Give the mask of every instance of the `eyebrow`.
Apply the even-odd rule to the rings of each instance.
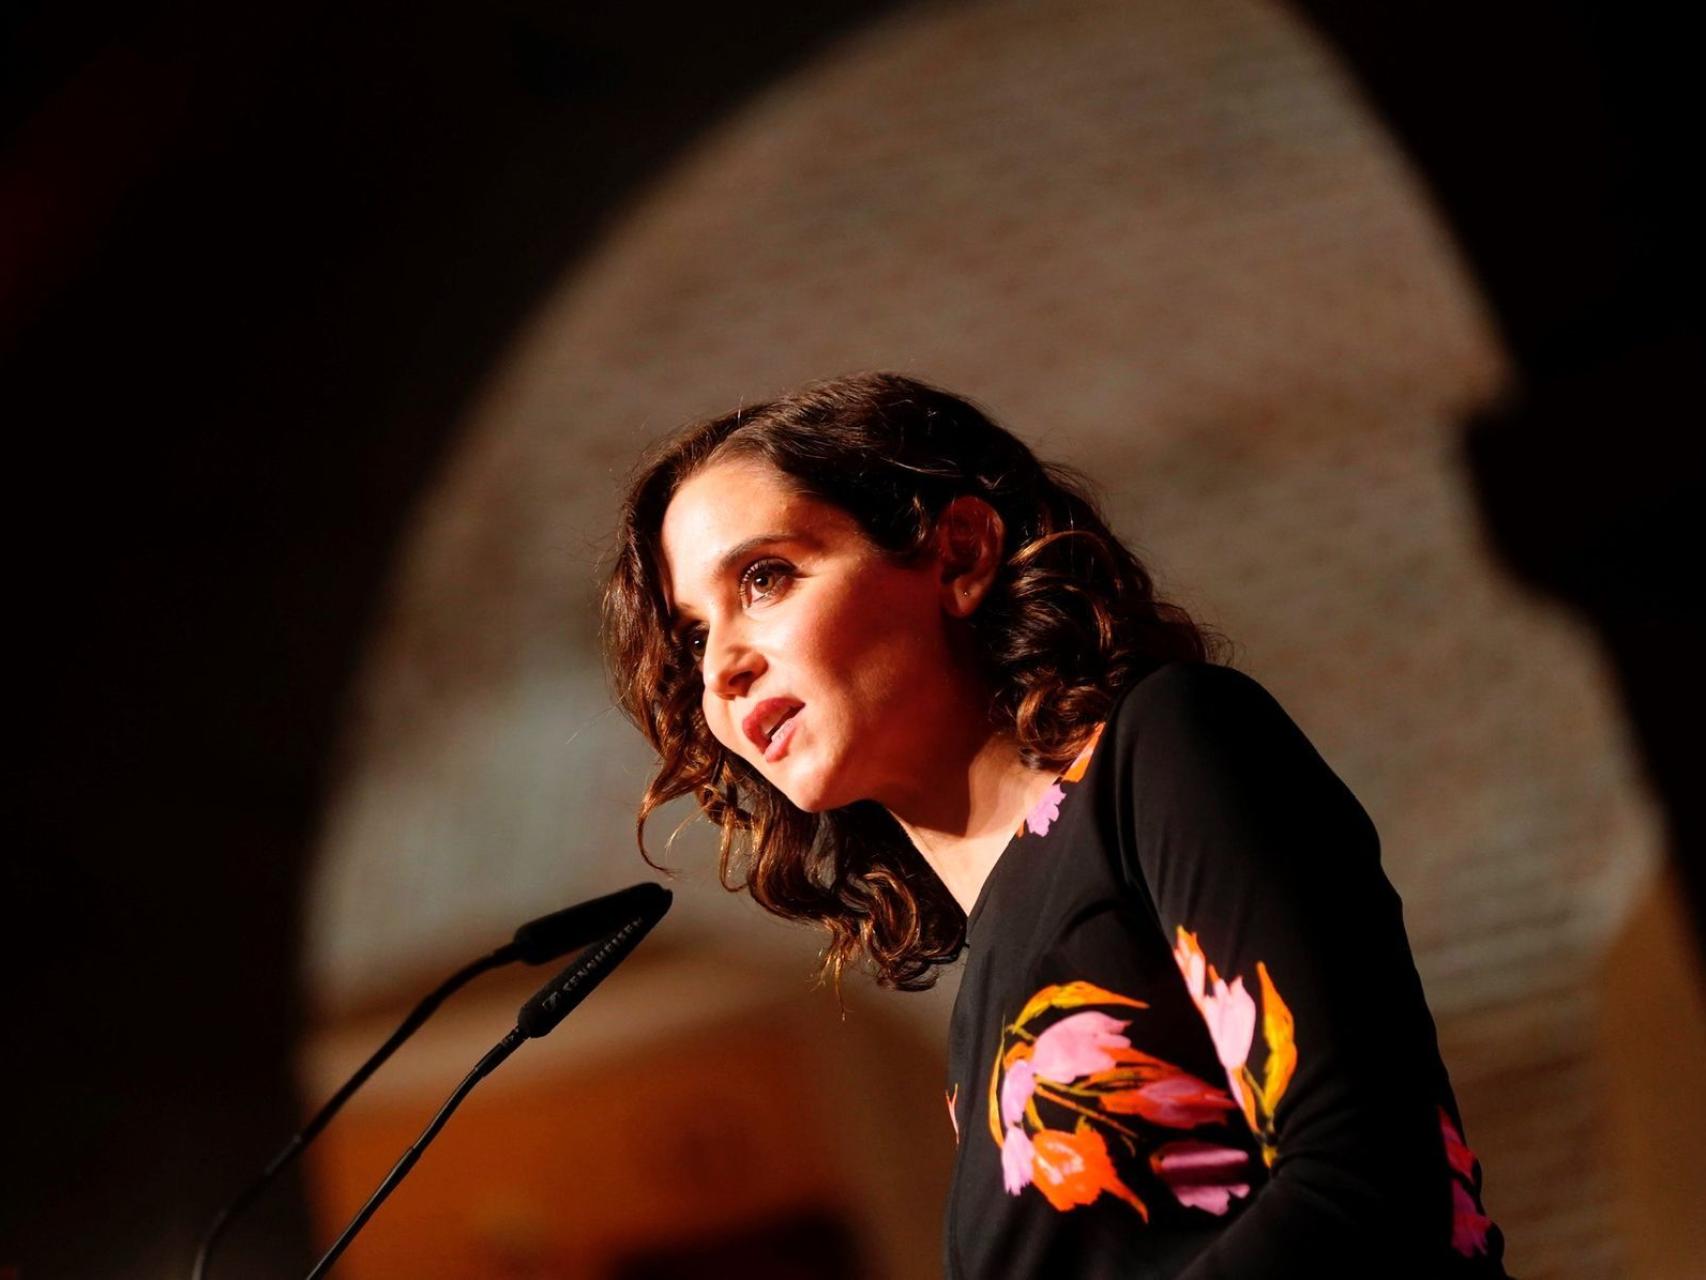
[[[758,548],[775,543],[796,542],[816,545],[816,541],[810,535],[798,532],[776,531],[760,534],[744,539],[727,550],[717,559],[713,576],[720,581],[734,570],[742,561]],[[684,620],[680,609],[672,605],[669,616],[669,628],[673,633],[680,630]]]

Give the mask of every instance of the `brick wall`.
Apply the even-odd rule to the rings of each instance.
[[[1047,456],[1091,469],[1120,528],[1173,594],[1238,641],[1235,661],[1272,689],[1365,804],[1380,829],[1469,1129],[1518,1274],[1583,1280],[1620,1274],[1591,1057],[1593,968],[1654,867],[1660,835],[1591,635],[1499,574],[1479,538],[1455,443],[1460,413],[1498,392],[1505,366],[1475,293],[1408,169],[1329,59],[1281,9],[1223,0],[1041,5],[1009,2],[928,7],[870,29],[724,121],[620,219],[532,321],[469,420],[465,441],[423,508],[352,719],[344,779],[322,850],[313,963],[327,1005],[358,1003],[398,969],[432,964],[554,902],[640,878],[628,818],[647,760],[602,695],[589,602],[621,480],[643,444],[684,420],[830,373],[887,366],[969,393]],[[703,833],[681,842],[680,929],[742,936],[809,969],[816,942],[725,898],[710,881]],[[939,1031],[952,990],[898,1002]]]

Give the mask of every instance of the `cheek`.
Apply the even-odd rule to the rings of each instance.
[[[847,766],[859,773],[872,764],[871,752],[887,753],[916,736],[918,722],[936,714],[935,693],[942,685],[941,660],[929,628],[930,618],[919,616],[891,594],[884,609],[867,608],[859,601],[822,619],[827,624],[800,638],[800,674],[810,676],[810,687],[821,695],[815,716],[813,744],[829,754],[816,757],[818,763],[838,770]]]
[[[883,602],[879,607],[868,607],[863,600],[849,602],[826,637],[827,644],[835,649],[845,671],[879,685],[909,684],[938,672],[945,658],[940,635],[940,619],[933,592],[925,591],[908,578],[883,583],[885,589],[873,595]]]
[[[738,726],[733,723],[727,703],[707,692],[702,695],[701,708],[708,727],[714,739],[728,751],[739,754],[743,740],[739,734]]]

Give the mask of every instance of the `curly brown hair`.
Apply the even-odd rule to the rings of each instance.
[[[928,988],[965,945],[965,914],[891,815],[873,800],[819,813],[805,813],[711,735],[703,711],[701,670],[672,638],[659,537],[665,511],[682,484],[715,461],[756,458],[773,466],[796,491],[847,510],[874,546],[904,562],[923,549],[944,506],[962,494],[989,502],[1004,522],[1003,565],[971,624],[993,688],[991,728],[1013,734],[1026,766],[1059,770],[1073,759],[1126,685],[1153,665],[1170,659],[1215,660],[1226,641],[1174,605],[1156,599],[1150,573],[1110,530],[1081,474],[1037,459],[1027,446],[962,397],[897,374],[864,373],[816,382],[785,396],[689,425],[643,458],[622,508],[615,561],[602,594],[605,653],[617,703],[659,753],[660,765],[639,803],[635,835],[646,862],[645,823],[657,807],[689,793],[720,832],[720,881],[783,918],[816,922],[830,935],[822,969],[839,983],[844,964],[868,964],[880,985],[908,991]]]

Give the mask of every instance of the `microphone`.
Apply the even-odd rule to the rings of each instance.
[[[531,965],[547,963],[573,950],[608,936],[636,916],[655,911],[657,919],[667,910],[673,894],[658,884],[649,882],[635,885],[590,901],[572,906],[528,922],[516,929],[512,942],[499,952],[513,951],[516,957]]]
[[[309,1274],[306,1280],[320,1280],[413,1166],[470,1091],[515,1051],[523,1041],[546,1036],[605,979],[638,945],[668,910],[674,895],[657,885],[635,886],[655,890],[641,898],[632,914],[599,944],[589,947],[523,1004],[518,1014],[516,1026],[480,1059]]]
[[[329,1123],[346,1102],[402,1044],[456,991],[480,974],[519,960],[530,965],[542,965],[609,935],[635,916],[655,912],[653,923],[666,911],[673,895],[656,883],[641,883],[537,918],[517,927],[510,942],[458,970],[419,1003],[392,1034],[298,1132],[294,1134],[248,1186],[220,1210],[204,1234],[192,1271],[193,1280],[204,1280],[214,1247],[229,1226]]]
[[[595,947],[590,948],[524,1003],[517,1016],[517,1028],[525,1038],[538,1039],[549,1033],[602,982],[607,975],[626,958],[669,909],[673,894],[657,885],[641,886],[657,890],[630,918]]]

